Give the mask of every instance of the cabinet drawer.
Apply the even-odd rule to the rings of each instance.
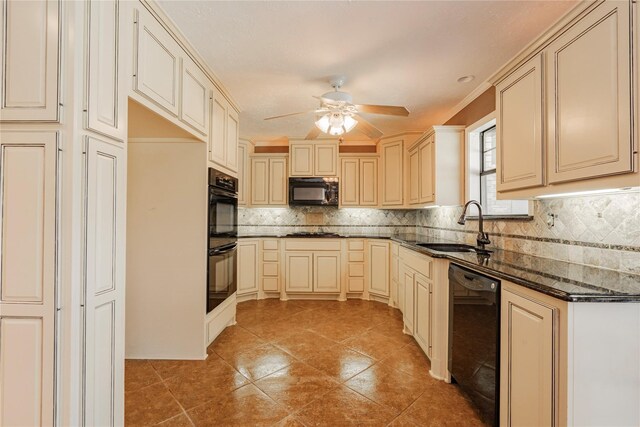
[[[278,274],[278,264],[276,263],[264,263],[263,266],[263,276],[277,276]]]
[[[418,272],[430,280],[432,277],[432,267],[433,261],[430,257],[418,253],[409,249],[401,248],[400,251],[400,258],[403,264]]]
[[[348,261],[351,262],[363,262],[364,260],[364,252],[349,252]]]
[[[363,292],[364,290],[364,279],[362,278],[349,278],[348,281],[348,292]]]
[[[359,240],[349,239],[348,242],[348,250],[352,251],[356,250],[359,251],[363,251],[364,249],[364,240]]]
[[[340,240],[320,239],[287,239],[285,242],[285,249],[288,250],[313,251],[341,251],[341,244]]]
[[[263,252],[263,261],[272,262],[277,262],[278,260],[278,252],[275,251],[271,252],[265,252],[267,251]]]
[[[279,285],[278,278],[276,277],[264,277],[262,280],[262,287],[263,291],[268,292],[275,292],[279,291]]]
[[[348,273],[349,277],[364,277],[364,265],[363,263],[360,263],[356,264],[349,264],[348,267]]]
[[[263,250],[277,250],[278,248],[278,240],[272,239],[268,240],[263,240]]]

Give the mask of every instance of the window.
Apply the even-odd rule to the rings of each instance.
[[[525,216],[529,215],[529,202],[525,200],[497,200],[497,181],[496,168],[497,164],[496,141],[496,121],[492,114],[471,126],[467,130],[467,198],[480,201],[483,208],[483,213],[485,217]],[[477,215],[477,210],[474,206],[475,211],[471,210],[471,215]]]

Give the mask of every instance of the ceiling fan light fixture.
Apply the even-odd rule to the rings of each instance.
[[[345,130],[347,133],[354,129],[355,127],[358,123],[352,116],[345,116],[343,125]]]
[[[330,121],[330,114],[325,114],[316,121],[315,124],[322,132],[327,133],[328,133],[331,124]]]
[[[332,126],[329,130],[329,134],[333,136],[337,136],[341,135],[345,132],[343,127],[334,127]]]

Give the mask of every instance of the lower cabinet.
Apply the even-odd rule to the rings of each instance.
[[[280,262],[279,239],[261,239],[262,250],[261,253],[261,260],[260,264],[261,268],[260,272],[261,288],[263,292],[278,292],[280,289]]]
[[[284,254],[285,262],[285,291],[293,293],[340,293],[341,289],[342,267],[342,240],[326,239],[284,239],[285,250]]]
[[[258,258],[259,240],[250,239],[252,240],[243,240],[239,241],[237,254],[238,258],[237,287],[237,295],[240,296],[258,292]]]
[[[313,252],[289,252],[285,254],[285,288],[287,292],[313,292],[313,260],[314,256]]]
[[[390,242],[378,240],[371,240],[367,242],[369,272],[368,277],[369,289],[369,293],[375,295],[385,297],[389,297],[390,293],[390,273],[389,264]]]
[[[341,255],[340,251],[330,251],[326,252],[316,252],[313,256],[313,273],[313,284],[315,292],[325,292],[336,293],[340,292],[341,264]]]
[[[403,265],[401,268],[401,278],[404,296],[403,313],[403,317],[405,333],[412,334],[414,330],[415,300],[415,293],[414,272]]]
[[[416,273],[414,276],[414,294],[415,310],[414,337],[422,349],[430,359],[432,356],[432,333],[431,329],[432,325],[431,319],[432,313],[432,286],[431,282],[421,275]]]
[[[363,239],[348,239],[347,244],[348,255],[347,262],[347,292],[352,293],[359,293],[364,292],[365,288],[365,244]]]
[[[556,424],[554,415],[555,397],[555,380],[554,351],[556,347],[557,335],[556,326],[558,310],[541,301],[537,301],[529,295],[515,293],[503,288],[501,298],[500,413],[501,426],[548,426]]]

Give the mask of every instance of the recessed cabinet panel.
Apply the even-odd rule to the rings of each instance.
[[[409,153],[409,175],[410,179],[409,186],[409,204],[418,204],[420,201],[420,175],[419,152],[417,148]]]
[[[319,143],[315,144],[314,163],[314,176],[326,177],[335,176],[338,174],[337,165],[337,160],[338,146],[335,144],[325,144]]]
[[[386,143],[382,147],[382,154],[381,159],[382,163],[381,172],[381,191],[382,197],[381,204],[385,206],[403,205],[403,140]]]
[[[238,206],[247,206],[250,198],[248,193],[251,169],[248,164],[248,147],[246,143],[239,143],[238,146]]]
[[[542,103],[543,99],[542,82],[543,53],[530,60],[510,76],[497,87],[497,127],[498,131],[497,146],[498,157],[497,162],[497,191],[505,191],[544,185],[543,131],[542,122],[544,113]]]
[[[91,0],[88,4],[89,11],[88,34],[89,39],[87,61],[88,84],[87,97],[87,128],[124,142],[125,136],[125,119],[124,115],[126,99],[122,83],[124,76],[122,62],[120,56],[120,40],[119,23],[120,15],[119,0],[109,0],[101,1]]]
[[[214,90],[211,101],[211,117],[209,139],[209,159],[218,164],[224,166],[226,162],[226,151],[227,147],[225,142],[226,132],[226,120],[227,116],[226,107],[226,103],[222,97]]]
[[[377,183],[378,161],[377,159],[360,159],[360,177],[359,181],[360,191],[360,206],[376,206],[378,203],[378,187]]]
[[[286,291],[290,292],[313,292],[313,252],[289,252],[284,255],[285,257]]]
[[[630,2],[604,2],[551,43],[547,49],[547,96],[549,100],[548,131],[549,159],[549,182],[554,183],[631,172],[633,147],[632,130],[630,47]]]
[[[313,156],[314,154],[314,144],[291,143],[290,148],[291,161],[290,170],[290,176],[313,176],[314,172]]]
[[[210,84],[207,78],[204,74],[193,61],[185,57],[182,61],[181,86],[181,105],[180,116],[181,120],[189,125],[201,134],[207,136],[209,129],[209,108]]]
[[[352,158],[347,159],[341,159],[340,195],[340,201],[342,206],[356,206],[360,204],[359,195],[359,167],[360,163],[358,159]]]
[[[0,77],[1,90],[0,121],[58,121],[58,113],[59,26],[60,2],[53,0],[23,1],[13,1],[3,0],[1,10],[0,32],[2,43]]]
[[[329,292],[336,293],[340,291],[341,269],[341,253],[337,251],[328,251],[324,252],[318,252],[314,253],[314,292]]]
[[[501,348],[500,379],[500,416],[501,424],[507,426],[542,425],[555,425],[553,410],[555,403],[554,350],[554,310],[531,299],[503,290],[501,302]]]
[[[251,205],[269,205],[269,158],[251,158]]]
[[[175,116],[178,115],[179,62],[179,57],[182,53],[180,47],[159,23],[146,11],[140,10],[138,14],[137,31],[137,67],[135,79],[135,89],[149,99],[165,109]]]
[[[288,197],[287,178],[287,163],[285,158],[273,158],[269,160],[269,205],[286,205]]]
[[[419,187],[419,199],[421,203],[432,202],[435,200],[435,165],[434,152],[435,146],[434,137],[431,137],[426,144],[421,145],[418,149],[420,170]]]
[[[415,288],[414,273],[407,269],[402,269],[401,278],[402,282],[402,292],[404,295],[403,302],[404,300],[403,309],[403,319],[406,331],[412,334],[414,329],[414,322],[415,304],[414,306]]]
[[[432,300],[431,283],[423,276],[417,274],[415,276],[415,314],[414,337],[427,356],[431,357],[431,345],[432,340],[431,325]]]
[[[245,242],[241,241],[238,245],[238,273],[237,277],[238,281],[237,286],[237,291],[238,295],[242,295],[258,291],[258,241]]]
[[[226,141],[226,167],[233,172],[238,171],[238,154],[239,122],[238,114],[232,107],[228,105],[227,108]]]
[[[389,265],[389,242],[371,241],[368,243],[369,253],[369,273],[368,277],[369,281],[370,293],[387,297],[389,296],[389,282],[390,278]]]

